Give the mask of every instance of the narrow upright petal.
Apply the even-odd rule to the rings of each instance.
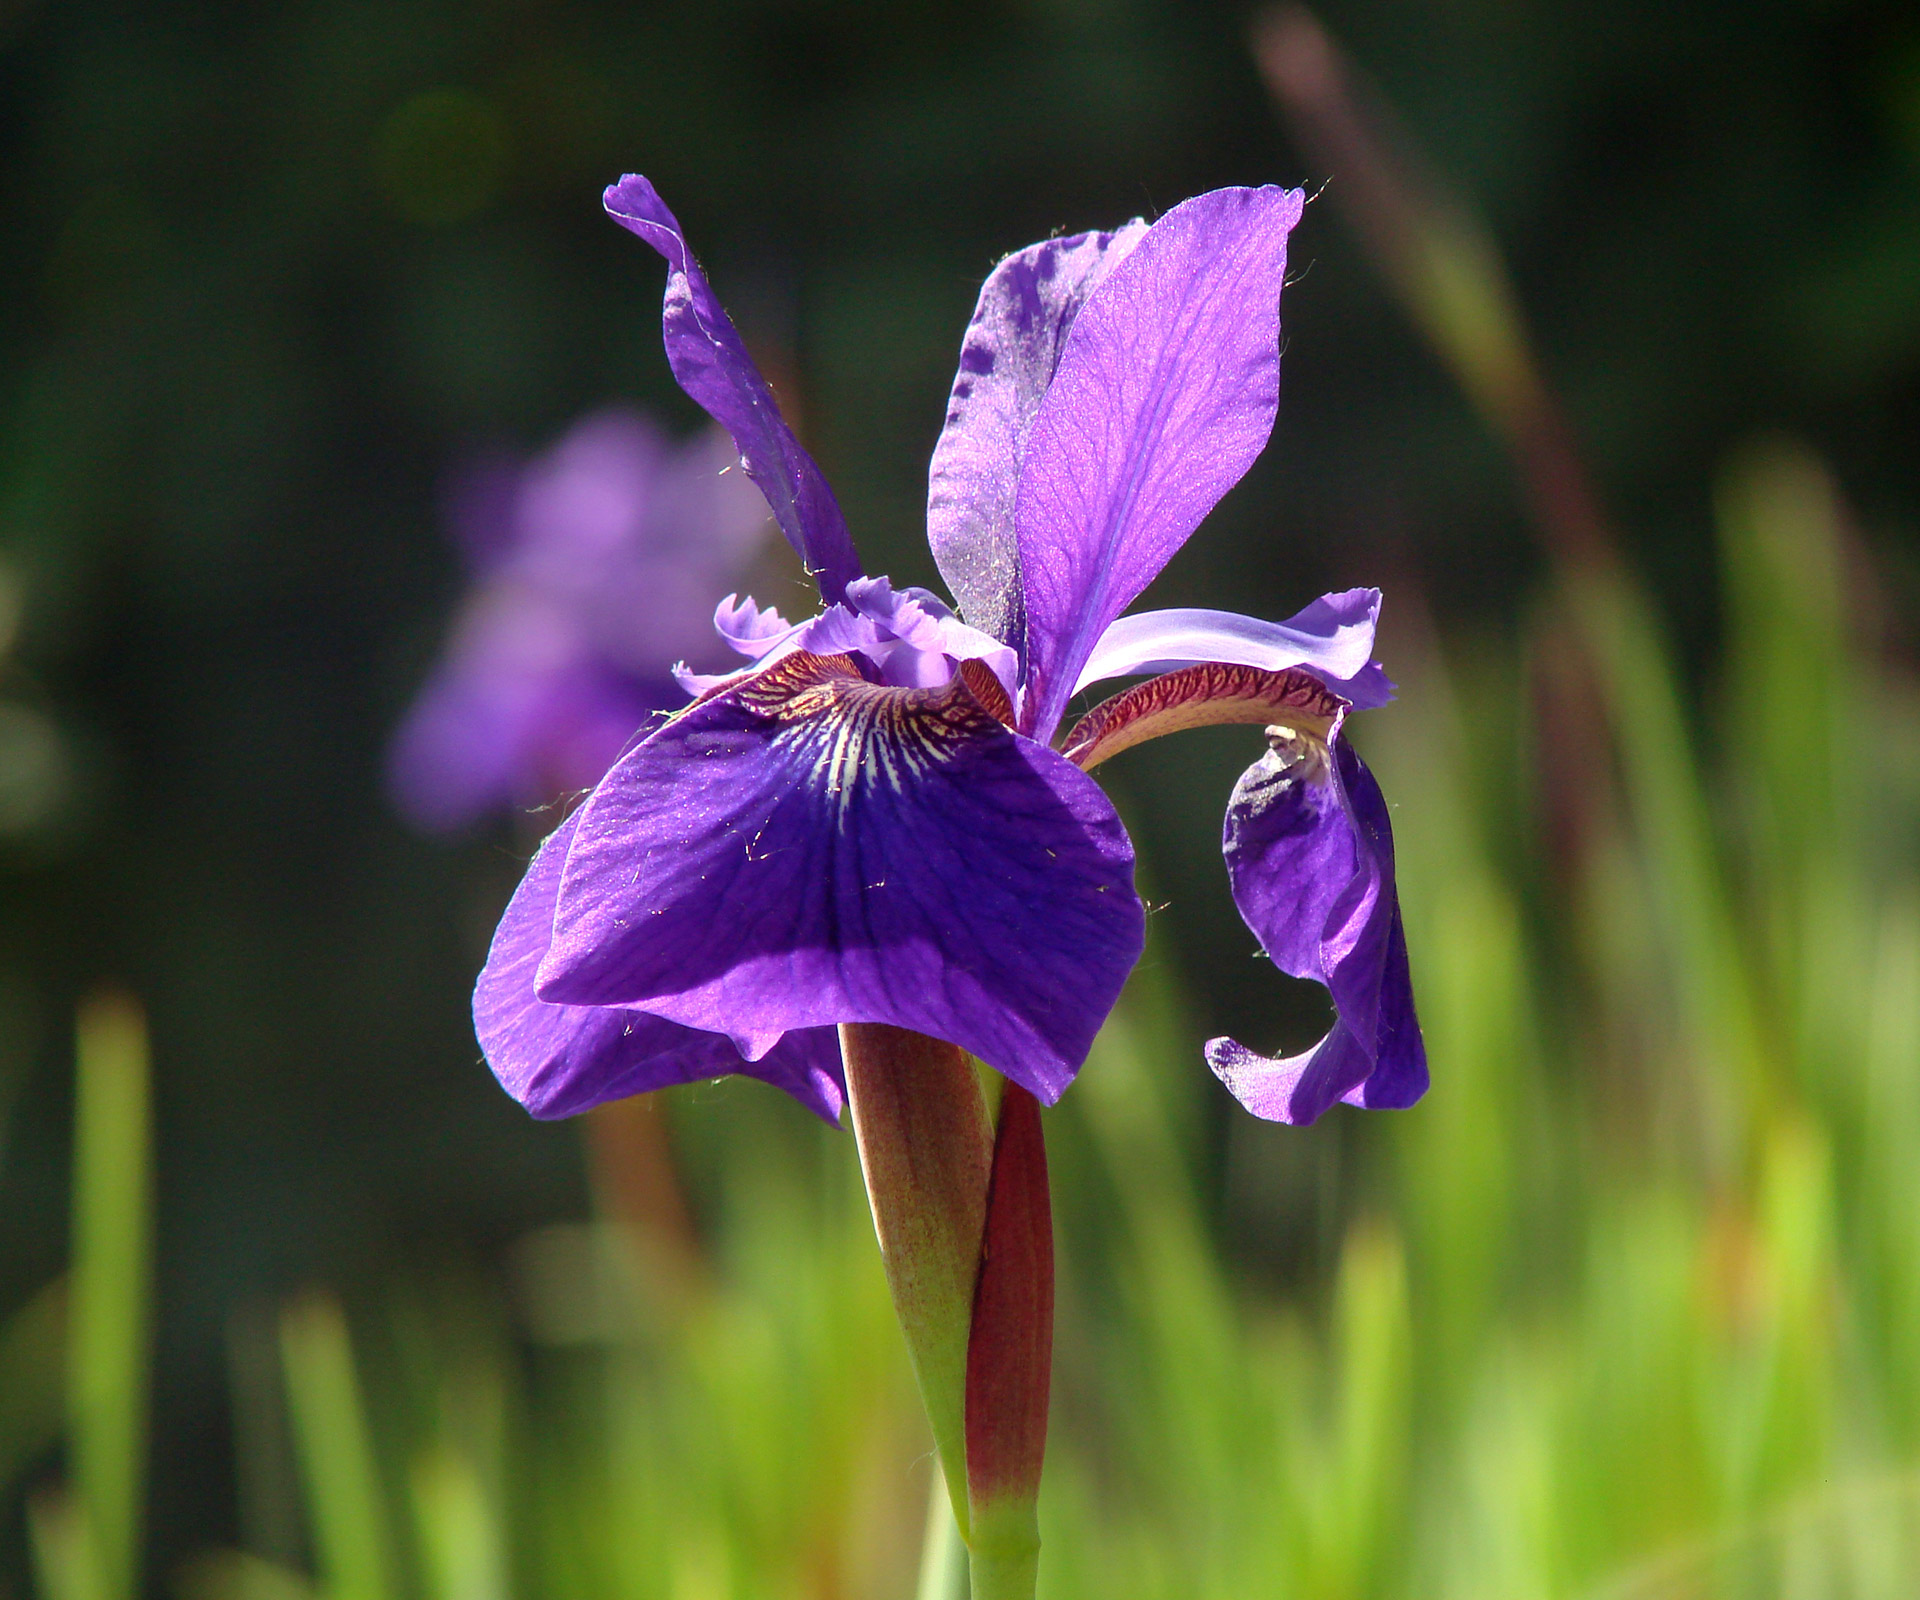
[[[1274,419],[1278,390],[1278,310],[1288,236],[1304,204],[1301,192],[1267,188],[1218,190],[1184,202],[1155,223],[1090,297],[1076,318],[1029,438],[1017,493],[1015,518],[1025,606],[1028,691],[1022,726],[1042,739],[1049,738],[1099,637],[1165,564],[1264,447]]]
[[[677,220],[644,176],[629,175],[606,190],[603,203],[611,216],[658,251],[669,265],[664,304],[664,338],[670,365],[681,387],[731,433],[747,473],[763,491],[779,525],[830,602],[839,599],[849,581],[862,571],[838,503],[818,468],[785,423],[770,390],[693,257]]]
[[[966,334],[941,436],[929,472],[928,538],[936,563],[968,622],[1021,650],[1023,619],[1014,513],[1019,476],[1030,432],[1075,318],[1090,294],[1145,235],[1148,225],[1137,220],[1118,230],[1044,241],[1006,257],[986,279]]]
[[[694,1027],[731,1034],[750,1056],[785,1030],[843,1022],[886,1022],[956,1043],[1052,1103],[1072,1078],[1142,946],[1143,924],[1126,833],[1099,787],[1062,758],[1001,726],[958,677],[941,689],[894,689],[866,681],[849,660],[795,653],[685,713],[623,759],[586,805],[561,886],[553,946],[540,969],[539,994],[551,1002],[635,1005]]]
[[[537,1118],[560,1118],[643,1091],[740,1073],[780,1087],[831,1124],[837,1122],[845,1096],[837,1040],[829,1028],[786,1033],[757,1061],[747,1062],[727,1036],[693,1029],[628,1008],[548,1004],[535,997],[535,973],[551,942],[555,904],[565,859],[577,831],[578,811],[543,843],[500,923],[474,993],[475,1030],[490,1066],[509,1093]]]
[[[1391,825],[1377,784],[1336,728],[1329,744],[1275,730],[1269,753],[1243,776],[1229,807],[1224,847],[1237,906],[1276,967],[1327,986],[1336,1007],[1337,1021],[1320,1043],[1294,1058],[1268,1059],[1230,1039],[1211,1040],[1206,1053],[1216,1073],[1247,1109],[1269,1120],[1307,1124],[1340,1099],[1370,1107],[1410,1105],[1427,1087],[1425,1055],[1415,1015],[1393,873]]]
[[[1144,612],[1122,617],[1107,628],[1077,679],[1075,693],[1107,678],[1169,671],[1209,663],[1252,667],[1272,672],[1304,667],[1358,709],[1372,709],[1389,701],[1393,687],[1372,658],[1381,599],[1378,589],[1355,589],[1323,596],[1282,624],[1222,611],[1189,609]]]

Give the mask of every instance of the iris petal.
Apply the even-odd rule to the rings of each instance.
[[[1217,663],[1278,671],[1304,667],[1360,710],[1387,704],[1393,688],[1372,657],[1381,599],[1380,590],[1367,588],[1325,595],[1282,624],[1228,612],[1200,609],[1153,611],[1123,616],[1106,629],[1075,683],[1075,693],[1105,679],[1136,674],[1169,672],[1193,665]]]
[[[558,1118],[640,1092],[739,1072],[782,1088],[828,1122],[837,1122],[845,1095],[836,1037],[830,1028],[800,1030],[786,1034],[758,1061],[746,1062],[730,1039],[626,1008],[549,1004],[535,998],[535,972],[551,941],[554,910],[566,857],[578,827],[578,811],[543,843],[500,923],[473,996],[476,1032],[487,1059],[503,1086],[537,1118]]]
[[[1183,203],[1158,220],[1090,297],[1076,319],[1028,440],[1017,493],[1015,518],[1025,608],[1027,687],[1022,726],[1049,739],[1099,637],[1159,571],[1265,446],[1278,397],[1278,309],[1288,234],[1301,215],[1302,193],[1268,188],[1216,190]]]
[[[968,622],[1018,649],[1024,648],[1018,549],[1014,522],[1015,500],[1027,441],[1075,318],[1093,291],[1148,231],[1138,219],[1115,232],[1089,233],[1039,243],[1004,258],[986,280],[965,337],[943,427],[929,469],[928,538],[936,563]]]
[[[685,713],[617,764],[584,809],[561,883],[553,946],[540,968],[539,994],[548,1001],[629,1005],[741,1041],[749,1054],[785,1030],[843,1022],[887,1022],[956,1042],[1051,1103],[1071,1080],[1141,948],[1144,916],[1132,884],[1132,848],[1100,788],[1060,756],[1010,732],[983,709],[960,677],[941,689],[896,689],[867,682],[846,659],[795,653]]]
[[[1230,1039],[1213,1039],[1206,1048],[1210,1066],[1247,1109],[1269,1120],[1308,1124],[1339,1099],[1371,1107],[1410,1105],[1425,1091],[1427,1076],[1424,1048],[1415,1016],[1393,871],[1391,824],[1378,785],[1336,728],[1329,743],[1280,741],[1237,785],[1227,816],[1225,850],[1237,906],[1276,967],[1328,987],[1338,1012],[1335,1025],[1315,1047],[1293,1058],[1267,1058]]]
[[[693,257],[677,220],[645,177],[630,174],[604,192],[608,214],[659,252],[670,267],[664,302],[664,341],[671,369],[683,390],[726,428],[734,440],[747,473],[765,495],[777,522],[830,602],[839,599],[847,583],[862,571],[838,503],[816,464],[785,423],[770,390]]]

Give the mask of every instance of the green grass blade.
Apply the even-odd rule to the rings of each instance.
[[[68,1378],[72,1511],[87,1549],[85,1564],[97,1600],[130,1600],[138,1587],[147,1427],[151,1253],[150,1106],[147,1041],[143,1014],[131,997],[108,993],[82,1007],[78,1027],[71,1323]]]
[[[395,1593],[391,1547],[382,1486],[344,1315],[335,1300],[315,1293],[290,1304],[281,1317],[281,1345],[296,1444],[301,1463],[318,1563],[328,1600],[390,1600]]]

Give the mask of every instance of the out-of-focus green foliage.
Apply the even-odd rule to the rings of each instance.
[[[151,1113],[146,1028],[141,1008],[125,995],[107,993],[90,1000],[80,1011],[77,1045],[73,1220],[65,1373],[68,1482],[42,1491],[28,1507],[37,1572],[45,1600],[130,1600],[140,1589],[145,1518],[151,1257]],[[20,1364],[0,1373],[0,1385],[19,1393],[24,1407],[44,1379],[33,1327],[50,1299],[46,1292],[17,1316],[5,1355]]]

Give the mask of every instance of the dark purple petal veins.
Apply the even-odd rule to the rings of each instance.
[[[693,257],[678,222],[645,177],[630,174],[604,192],[608,214],[659,252],[670,267],[664,301],[664,339],[670,366],[682,389],[731,433],[747,473],[765,494],[777,522],[831,603],[862,570],[837,501],[818,468],[785,423],[770,390]]]
[[[1063,755],[1086,771],[1119,752],[1153,738],[1192,727],[1231,724],[1281,724],[1324,741],[1348,706],[1309,672],[1296,669],[1278,672],[1211,662],[1171,672],[1126,691],[1096,706],[1075,724],[1064,741]]]
[[[1281,726],[1270,730],[1270,751],[1242,777],[1228,809],[1224,846],[1236,904],[1270,958],[1284,971],[1328,987],[1338,1018],[1321,1042],[1295,1058],[1266,1058],[1228,1038],[1207,1045],[1208,1062],[1243,1105],[1264,1119],[1310,1123],[1338,1099],[1369,1107],[1410,1106],[1427,1088],[1426,1058],[1415,1014],[1394,878],[1390,821],[1377,784],[1335,725],[1328,743]]]
[[[1022,727],[1048,740],[1101,634],[1152,579],[1265,446],[1278,396],[1278,309],[1289,232],[1300,216],[1302,193],[1268,188],[1218,190],[1186,201],[1158,221],[1088,299],[1073,325],[1029,437],[1016,498],[1015,524],[1025,608],[1027,680]]]
[[[886,1022],[955,1042],[1051,1103],[1072,1078],[1141,949],[1144,917],[1132,883],[1133,850],[1100,788],[1062,757],[1012,733],[979,704],[961,675],[940,689],[898,689],[866,681],[849,660],[797,652],[689,710],[620,761],[583,810],[561,883],[553,945],[540,967],[538,993],[550,1003],[629,1005],[740,1041],[748,1054],[787,1030],[844,1022]]]
[[[726,1035],[703,1032],[628,1008],[550,1004],[535,997],[535,973],[551,942],[554,911],[564,863],[578,826],[578,811],[542,845],[500,923],[474,993],[475,1030],[489,1064],[506,1090],[537,1118],[558,1118],[643,1091],[736,1073],[755,1077],[781,1088],[829,1122],[837,1122],[845,1097],[836,1035],[826,1027],[786,1033],[759,1061],[747,1062]]]
[[[1019,558],[1014,523],[1015,498],[1027,440],[1075,318],[1091,293],[1148,230],[1137,220],[1116,231],[1046,241],[1008,256],[988,276],[967,330],[943,428],[929,471],[928,538],[936,562],[966,621],[1019,650],[1023,648]]]

